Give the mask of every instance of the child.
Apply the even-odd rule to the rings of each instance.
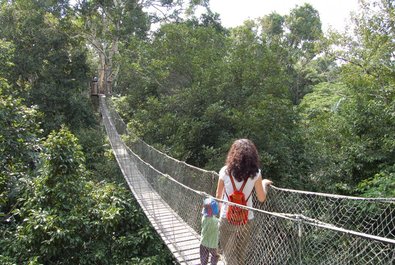
[[[212,198],[206,198],[203,203],[202,218],[201,242],[200,247],[200,255],[201,265],[206,265],[208,262],[209,256],[211,253],[211,264],[216,265],[218,261],[218,255],[217,251],[219,239],[218,218],[215,216],[218,215],[218,203]]]

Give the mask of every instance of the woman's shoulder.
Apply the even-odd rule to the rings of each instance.
[[[226,171],[227,167],[226,165],[222,167],[219,172],[219,178],[222,179],[227,175]]]

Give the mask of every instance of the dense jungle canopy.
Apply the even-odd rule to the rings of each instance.
[[[219,15],[211,11],[209,0],[80,0],[74,1],[0,0],[0,264],[172,264],[172,258],[153,230],[130,194],[115,161],[101,125],[97,110],[90,97],[90,82],[96,76],[100,93],[110,94],[117,109],[127,123],[130,130],[145,141],[173,157],[202,168],[218,171],[223,164],[230,144],[237,138],[251,138],[259,148],[263,177],[272,179],[276,186],[365,197],[395,197],[395,2],[390,0],[360,0],[360,10],[351,16],[353,25],[346,32],[322,31],[320,16],[312,4],[297,5],[286,15],[273,13],[248,21],[236,28],[224,28]]]

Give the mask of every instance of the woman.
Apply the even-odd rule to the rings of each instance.
[[[268,186],[273,183],[269,180],[262,180],[261,173],[259,167],[259,157],[257,149],[253,142],[247,139],[239,139],[233,143],[228,153],[225,166],[220,171],[216,194],[216,198],[226,201],[230,201],[229,196],[234,192],[232,179],[237,190],[242,190],[247,201],[247,206],[252,207],[252,193],[254,189],[258,200],[263,203],[266,199],[266,191]],[[245,259],[245,252],[249,238],[249,232],[254,215],[252,211],[248,211],[248,220],[245,224],[239,225],[233,225],[227,218],[227,210],[228,206],[225,202],[221,208],[219,229],[220,233],[219,239],[225,260],[228,265],[238,264],[242,265],[246,264]]]

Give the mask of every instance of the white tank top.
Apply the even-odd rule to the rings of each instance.
[[[227,167],[228,166],[223,166],[225,167],[222,167],[219,173],[219,178],[224,181],[224,186],[225,190],[223,194],[223,198],[221,198],[225,201],[228,201],[228,196],[227,198],[226,193],[229,195],[233,193],[233,188],[230,177],[229,176],[226,171]],[[253,206],[252,201],[252,194],[254,187],[256,181],[261,174],[261,173],[260,169],[253,179],[249,178],[242,192],[244,193],[246,200],[248,197],[247,206],[251,207]],[[222,204],[220,216],[220,218],[226,218],[227,204]],[[239,182],[234,178],[233,177],[235,184],[236,188],[239,190],[241,187],[244,181]],[[249,211],[248,216],[249,220],[253,219],[254,216],[252,211]]]

